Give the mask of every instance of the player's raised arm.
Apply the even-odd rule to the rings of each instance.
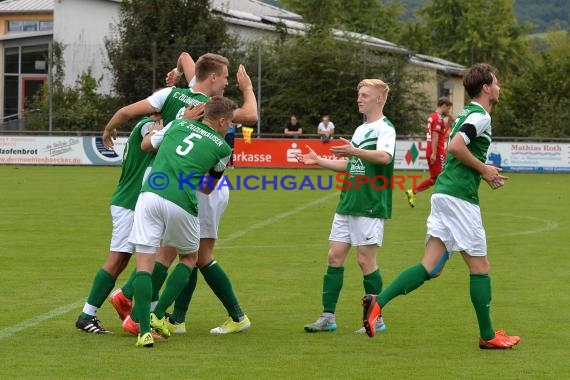
[[[177,61],[177,65],[175,68],[168,72],[165,80],[167,86],[173,86],[177,85],[182,75],[184,75],[189,84],[195,74],[195,63],[190,54],[186,52],[182,52],[179,57]]]
[[[240,65],[237,72],[237,79],[238,85],[242,93],[244,101],[242,106],[235,111],[233,122],[239,124],[252,125],[258,122],[257,105],[257,101],[253,89],[252,82],[243,65]]]

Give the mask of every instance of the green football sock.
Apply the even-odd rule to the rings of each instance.
[[[402,271],[394,281],[379,294],[378,298],[378,302],[382,308],[391,300],[397,296],[408,294],[420,286],[426,281],[430,279],[428,273],[422,264],[416,264]]]
[[[141,271],[137,273],[133,282],[134,298],[134,307],[131,316],[135,321],[140,323],[140,335],[150,332],[150,307],[152,292],[152,284],[151,273]]]
[[[198,273],[198,269],[194,268],[190,276],[188,284],[186,286],[176,299],[174,304],[174,308],[172,313],[170,316],[170,323],[181,323],[185,322],[185,317],[195,289],[197,284]]]
[[[161,262],[155,262],[152,274],[153,291],[152,296],[152,301],[157,301],[159,298],[159,293],[168,275],[168,267],[164,266]]]
[[[379,295],[382,290],[382,278],[379,269],[375,270],[375,271],[363,276],[363,283],[365,294],[370,294]]]
[[[470,274],[470,292],[471,300],[475,309],[480,331],[480,335],[483,340],[491,340],[495,335],[494,329],[493,329],[490,316],[490,305],[492,297],[491,284],[491,280],[489,274]]]
[[[161,295],[155,308],[154,313],[158,319],[163,318],[168,307],[170,307],[180,293],[188,283],[192,270],[193,269],[182,263],[178,263],[166,281],[166,285],[164,290]]]
[[[134,291],[133,287],[133,283],[136,277],[137,273],[136,267],[132,272],[129,278],[125,284],[121,287],[123,294],[126,298],[131,299],[133,298]]]
[[[322,296],[323,312],[333,313],[334,315],[336,309],[336,305],[343,285],[343,279],[344,267],[334,267],[328,266],[327,271],[324,276],[323,281],[323,291]]]
[[[239,322],[243,318],[244,314],[233,290],[232,284],[229,278],[217,261],[213,261],[200,270],[206,282],[225,307],[229,315],[235,322]]]
[[[112,276],[106,271],[101,267],[96,274],[93,281],[90,292],[87,299],[87,303],[97,308],[100,308],[112,290],[115,284],[116,279]],[[83,312],[80,317],[85,319],[91,316]]]

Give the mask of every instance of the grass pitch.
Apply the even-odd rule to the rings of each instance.
[[[208,331],[226,318],[223,308],[201,277],[187,317],[187,334],[156,343],[154,349],[136,349],[135,338],[121,331],[120,322],[111,306],[106,303],[98,313],[103,325],[116,333],[100,336],[78,332],[74,326],[95,274],[107,256],[111,227],[108,202],[119,175],[119,168],[87,167],[30,167],[4,166],[0,168],[0,250],[2,258],[0,304],[0,379],[81,379],[180,378],[205,379],[370,379],[375,378],[412,379],[475,379],[495,377],[506,379],[570,379],[569,277],[570,207],[567,192],[570,176],[546,174],[513,174],[504,188],[493,192],[483,183],[480,189],[484,223],[487,231],[493,288],[492,314],[494,326],[523,337],[518,347],[507,351],[480,351],[477,345],[478,329],[469,297],[467,269],[458,255],[449,261],[442,277],[424,285],[412,294],[394,300],[383,312],[389,330],[373,339],[352,333],[360,326],[362,279],[353,253],[349,258],[337,313],[338,330],[333,333],[306,334],[303,325],[316,319],[320,312],[322,279],[326,266],[327,240],[338,195],[337,190],[294,190],[264,191],[234,190],[222,222],[216,257],[230,276],[239,299],[253,324],[249,332],[228,336],[211,336]],[[403,192],[395,190],[393,219],[385,225],[384,245],[377,256],[386,285],[401,271],[421,258],[431,191],[419,194],[415,210],[407,206]],[[231,179],[238,175],[317,176],[331,174],[323,171],[237,169],[229,173]],[[116,283],[123,284],[135,261]]]

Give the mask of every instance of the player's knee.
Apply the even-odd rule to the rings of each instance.
[[[429,270],[426,270],[428,275],[428,280],[433,279],[434,279],[440,276],[443,271],[444,268],[446,263],[449,258],[449,254],[448,251],[445,251],[439,260],[434,267]]]

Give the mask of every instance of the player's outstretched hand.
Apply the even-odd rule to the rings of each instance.
[[[334,146],[331,148],[331,152],[333,153],[335,157],[348,157],[348,156],[353,154],[355,149],[355,147],[351,144],[349,140],[346,139],[342,137],[338,139],[345,143],[346,144]]]
[[[115,129],[109,130],[105,129],[103,133],[103,144],[108,148],[113,148],[114,144],[113,140],[116,140],[117,136],[117,130]]]
[[[317,154],[307,145],[306,146],[307,150],[308,148],[308,153],[305,154],[299,153],[296,156],[296,160],[297,158],[298,162],[302,163],[306,165],[313,165],[318,164],[318,160],[319,158]]]

